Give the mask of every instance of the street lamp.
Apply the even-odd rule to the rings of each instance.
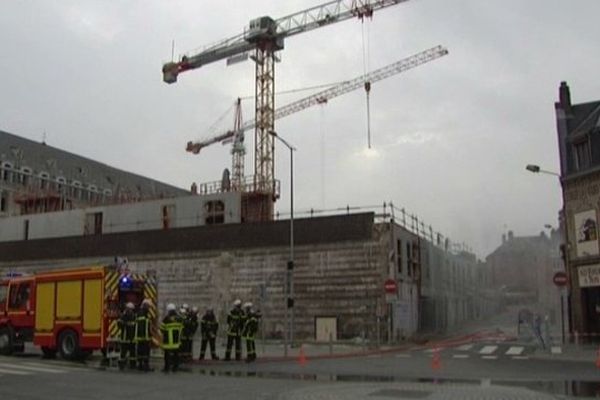
[[[286,328],[284,346],[284,356],[287,356],[288,350],[288,335],[289,337],[289,341],[293,346],[294,338],[294,287],[293,283],[294,255],[294,229],[293,225],[294,219],[294,206],[293,165],[293,153],[297,149],[281,137],[274,131],[269,131],[269,134],[278,140],[289,149],[290,153],[290,233],[289,260],[287,264],[287,291],[288,297],[286,298],[285,319]]]
[[[540,173],[547,174],[555,176],[560,177],[560,174],[554,172],[541,169],[540,166],[531,164],[529,164],[526,166],[526,170],[527,170],[534,173]]]
[[[563,198],[563,203],[561,212],[563,223],[559,225],[562,229],[563,239],[565,243],[564,248],[563,262],[566,273],[568,277],[570,274],[567,251],[568,241],[568,232],[565,209],[564,186],[561,190]],[[559,288],[560,297],[561,317],[561,329],[562,343],[565,344],[565,334],[564,295],[565,288]],[[541,169],[539,165],[529,164],[528,164],[525,169],[533,173],[541,173],[558,177],[560,179],[562,176],[558,173]],[[570,320],[570,306],[567,304],[567,316]],[[551,228],[551,226],[545,224],[545,227]]]

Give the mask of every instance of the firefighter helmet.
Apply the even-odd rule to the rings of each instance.
[[[136,308],[135,307],[133,303],[132,302],[128,302],[125,307],[128,309],[132,310]]]
[[[237,307],[237,306],[241,306],[242,302],[240,299],[236,299],[233,304],[233,305]]]
[[[167,303],[166,310],[168,312],[177,310],[176,309],[176,308],[175,304],[171,303],[169,303],[168,305]]]
[[[246,302],[245,304],[244,302],[243,308],[246,309],[251,309],[253,305],[251,302]]]

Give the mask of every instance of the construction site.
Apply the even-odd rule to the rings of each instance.
[[[265,16],[250,20],[244,32],[162,65],[164,83],[176,84],[182,74],[201,74],[200,67],[223,60],[229,65],[249,60],[255,65],[254,119],[243,121],[241,98],[236,99],[229,113],[220,118],[232,122],[231,127],[200,140],[192,140],[183,146],[201,162],[206,147],[221,143],[230,147],[231,161],[220,176],[205,182],[191,182],[187,190],[127,172],[0,130],[0,274],[37,271],[97,263],[109,263],[116,257],[126,258],[129,270],[157,276],[159,311],[169,302],[196,304],[201,308],[213,307],[221,320],[237,297],[255,303],[262,313],[261,334],[268,338],[293,340],[297,338],[320,341],[360,338],[373,342],[398,342],[428,332],[445,332],[466,321],[481,318],[502,307],[488,267],[464,244],[458,245],[403,208],[383,200],[378,207],[359,208],[344,205],[326,212],[299,213],[294,206],[294,146],[276,131],[275,121],[311,107],[323,106],[335,98],[357,90],[364,90],[367,133],[366,148],[371,148],[370,93],[372,85],[449,55],[447,48],[437,45],[351,79],[314,87],[311,95],[282,105],[276,104],[275,68],[288,38],[347,20],[369,21],[375,13],[409,0],[359,1],[332,1],[277,19]],[[290,153],[289,198],[281,198],[281,187],[275,173],[287,173],[287,167],[275,169],[275,148]],[[277,212],[276,202],[290,204],[287,213]],[[247,172],[246,157],[253,161],[253,174]],[[246,133],[254,131],[253,140],[246,140]]]

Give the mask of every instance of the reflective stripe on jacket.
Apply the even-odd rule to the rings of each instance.
[[[181,342],[181,335],[183,328],[183,324],[173,317],[166,316],[163,322],[160,327],[162,335],[162,343],[161,347],[166,350],[175,350],[179,349]]]
[[[136,318],[135,342],[148,341],[151,339],[150,330],[150,320],[147,315],[142,314]]]

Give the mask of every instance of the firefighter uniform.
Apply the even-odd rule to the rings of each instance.
[[[145,299],[136,319],[135,341],[136,343],[136,353],[138,364],[138,369],[146,372],[151,370],[149,364],[151,340],[151,330],[150,332],[151,322],[149,312],[150,303]]]
[[[198,322],[197,309],[194,307],[191,311],[187,308],[182,315],[183,329],[182,334],[180,356],[183,362],[192,362],[193,346],[193,338],[198,328]],[[196,310],[194,313],[194,309]]]
[[[227,317],[228,330],[227,333],[227,344],[225,356],[224,360],[229,362],[233,343],[235,343],[235,359],[239,361],[241,358],[241,336],[243,325],[244,312],[241,307],[241,300],[236,300],[233,307],[230,311]]]
[[[167,313],[162,322],[160,328],[162,335],[162,347],[164,354],[164,366],[163,371],[168,373],[170,369],[174,372],[178,370],[179,366],[179,351],[181,343],[181,334],[183,329],[183,325],[180,319],[177,315],[175,305],[170,303],[167,307]]]
[[[214,314],[213,310],[209,308],[202,317],[201,320],[200,326],[202,338],[201,343],[201,347],[199,359],[202,360],[204,359],[206,348],[208,343],[210,347],[211,357],[214,361],[219,359],[216,353],[216,338],[218,330],[219,325]]]
[[[119,343],[120,347],[119,369],[123,370],[128,362],[130,367],[131,368],[136,368],[136,356],[135,352],[136,348],[135,343],[136,317],[133,303],[127,303],[125,309],[119,318],[118,325],[120,329]]]
[[[256,356],[255,337],[258,330],[258,321],[260,317],[260,313],[252,310],[252,303],[246,303],[245,307],[245,312],[244,325],[242,333],[242,336],[246,342],[247,357],[245,361],[250,362],[256,360]]]

